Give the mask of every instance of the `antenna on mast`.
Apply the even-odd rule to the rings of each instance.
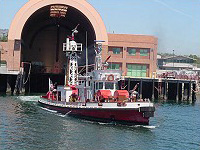
[[[74,39],[74,35],[78,33],[77,27],[78,29],[79,23],[72,31],[72,37],[71,37],[73,41]]]
[[[78,85],[78,52],[79,54],[82,50],[82,44],[80,43],[76,43],[76,41],[74,39],[74,35],[78,33],[77,27],[78,29],[79,24],[72,30],[72,34],[70,38],[70,36],[66,39],[66,43],[63,43],[63,51],[66,52],[66,55],[68,59],[68,67],[66,73],[66,81],[65,85],[71,85],[73,86]]]
[[[102,51],[102,42],[104,42],[106,41],[94,40],[94,49],[96,54],[95,61],[95,70],[101,70],[102,68],[102,55],[101,57]]]

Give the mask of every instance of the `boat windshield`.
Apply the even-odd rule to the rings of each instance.
[[[103,82],[99,82],[99,89],[103,89]]]
[[[118,90],[119,90],[119,86],[117,82],[115,85],[115,89]]]
[[[110,90],[114,89],[114,83],[110,82],[105,82],[105,89],[112,89]]]
[[[103,82],[96,82],[96,90],[103,89]]]

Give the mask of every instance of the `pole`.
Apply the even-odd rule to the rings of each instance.
[[[142,86],[143,82],[141,77],[140,84],[140,99],[144,98],[142,96]]]
[[[173,51],[173,68],[174,66],[174,49]]]
[[[56,62],[60,61],[59,60],[59,54],[60,44],[59,46],[60,38],[60,26],[58,23],[57,28],[57,36],[56,49]]]
[[[2,45],[0,45],[0,68],[1,66],[1,62],[2,64],[1,59],[1,52],[3,48],[2,47],[1,49]]]
[[[87,30],[86,32],[86,78],[88,75],[88,48],[87,41],[88,43],[87,39],[88,41],[87,36]],[[86,80],[86,86],[88,86],[88,77]]]

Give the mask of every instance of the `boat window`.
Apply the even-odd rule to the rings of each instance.
[[[110,82],[106,82],[105,85],[105,89],[114,89],[114,83]]]
[[[59,90],[58,95],[58,101],[61,101],[61,92]]]
[[[99,82],[99,89],[103,89],[103,82]]]
[[[96,82],[96,90],[98,90],[99,89],[98,82]]]
[[[119,90],[119,86],[118,83],[115,83],[115,89],[118,90]]]
[[[93,87],[93,83],[91,81],[90,85],[90,89],[94,88]]]

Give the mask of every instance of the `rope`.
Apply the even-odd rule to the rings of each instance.
[[[30,67],[29,66],[29,71],[27,79],[23,84],[25,85],[28,81],[30,77],[31,67],[31,63],[29,63]]]

